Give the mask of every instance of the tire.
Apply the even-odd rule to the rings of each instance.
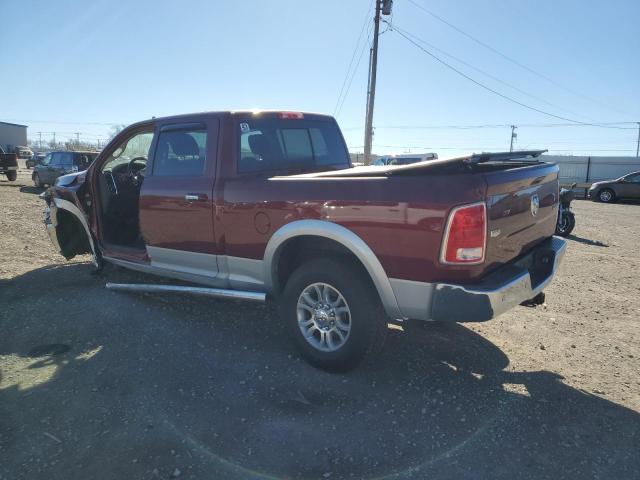
[[[331,372],[345,372],[354,368],[364,360],[378,354],[382,348],[386,337],[388,320],[382,308],[377,292],[366,275],[355,265],[342,259],[324,258],[310,260],[296,269],[289,278],[279,301],[280,314],[295,345],[304,359],[314,366]],[[329,300],[318,301],[319,292],[328,293]],[[303,327],[308,335],[303,334]]]
[[[607,203],[613,203],[615,200],[615,193],[610,189],[606,189],[606,188],[599,191],[597,197],[600,202]]]
[[[33,178],[34,186],[38,188],[41,188],[43,185],[40,180],[38,173],[34,173]]]
[[[17,177],[17,171],[8,171],[6,175],[8,180],[11,181],[16,181]]]
[[[575,225],[575,217],[574,213],[570,211],[566,211],[563,216],[560,222],[556,224],[556,234],[564,237],[568,237],[574,229]]]

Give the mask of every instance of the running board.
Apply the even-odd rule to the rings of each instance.
[[[110,290],[150,293],[186,293],[196,295],[230,299],[243,300],[262,302],[266,301],[266,294],[262,292],[245,291],[213,288],[172,285],[150,284],[129,284],[107,283],[106,288]]]

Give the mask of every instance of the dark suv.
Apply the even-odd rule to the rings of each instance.
[[[75,151],[55,151],[48,153],[45,157],[39,164],[35,165],[32,177],[35,186],[40,187],[46,185],[53,185],[58,177],[70,173],[86,170],[99,154],[95,152]]]

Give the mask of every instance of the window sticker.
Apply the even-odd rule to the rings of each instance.
[[[241,123],[240,124],[240,128],[241,132],[248,132],[250,131],[250,127],[248,123],[244,122],[243,122]]]

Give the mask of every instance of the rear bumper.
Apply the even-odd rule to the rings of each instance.
[[[486,276],[481,282],[471,285],[459,285],[443,283],[429,284],[393,280],[392,285],[399,303],[399,307],[406,317],[424,320],[460,322],[477,322],[490,320],[525,301],[533,298],[551,282],[564,255],[566,248],[566,240],[554,236],[536,247],[532,251]]]
[[[15,166],[0,166],[0,173],[4,173],[8,171],[17,171],[19,167]]]

